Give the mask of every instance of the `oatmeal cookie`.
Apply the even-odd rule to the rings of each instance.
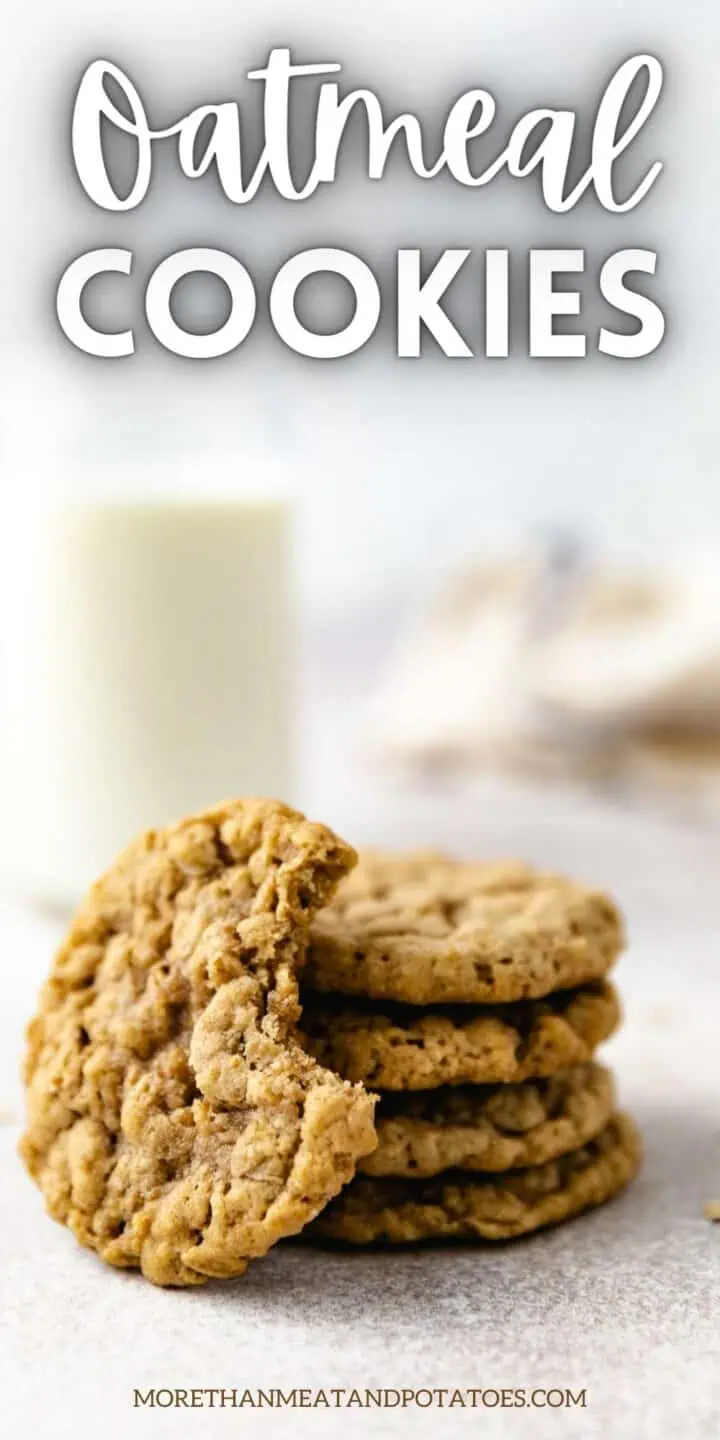
[[[362,1178],[354,1180],[308,1229],[308,1237],[331,1239],[357,1245],[380,1243],[399,1244],[424,1240],[456,1239],[475,1240],[507,1240],[562,1221],[609,1200],[633,1178],[642,1163],[642,1146],[638,1131],[629,1117],[618,1113],[589,1145],[539,1166],[502,1175],[475,1177],[457,1171],[432,1181]]]
[[[381,1095],[375,1119],[379,1147],[359,1163],[358,1171],[368,1175],[399,1177],[430,1177],[450,1169],[496,1172],[539,1165],[582,1146],[595,1137],[608,1122],[614,1107],[614,1087],[609,1070],[590,1062],[551,1077],[517,1085],[451,1087],[419,1092],[387,1092]]]
[[[334,899],[313,924],[305,983],[316,990],[422,1005],[449,1003],[500,1003],[541,996],[600,979],[615,962],[623,943],[622,921],[614,904],[604,893],[518,863],[486,864],[460,862],[433,852],[413,852],[396,855],[368,852],[340,887]]]
[[[164,1285],[191,1285],[213,1276],[236,1276],[280,1238],[299,1231],[352,1176],[357,1159],[375,1146],[372,1097],[321,1068],[297,1043],[297,971],[305,954],[310,920],[354,862],[354,852],[328,830],[276,801],[234,801],[174,826],[144,834],[91,889],[56,957],[29,1031],[25,1072],[28,1089],[28,1125],[20,1150],[54,1217],[110,1264],[140,1268],[150,1280]]]
[[[446,1085],[512,1083],[550,1075],[588,1060],[597,1046],[612,1034],[620,1022],[620,1004],[616,990],[608,981],[603,981],[574,990],[560,991],[542,1000],[521,1001],[503,1006],[463,1006],[423,1009],[389,1003],[353,1002],[305,993],[301,1025],[307,1049],[320,1061],[345,1078],[381,1090],[424,1090]]]

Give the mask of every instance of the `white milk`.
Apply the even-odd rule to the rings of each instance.
[[[235,794],[286,796],[290,791],[288,511],[282,503],[261,498],[211,501],[116,502],[64,506],[32,514],[6,534],[0,711],[3,858],[1,881],[51,904],[71,905],[126,841],[143,828],[167,822]]]

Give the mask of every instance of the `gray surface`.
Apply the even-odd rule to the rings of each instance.
[[[251,1434],[337,1435],[351,1425],[354,1433],[385,1436],[437,1433],[438,1426],[488,1435],[612,1437],[717,1436],[720,1425],[720,1338],[717,1308],[720,1235],[698,1215],[702,1197],[711,1182],[711,1141],[717,1137],[711,1118],[682,1109],[666,1114],[640,1109],[649,1148],[647,1170],[631,1192],[602,1211],[535,1239],[496,1250],[436,1250],[367,1256],[314,1252],[292,1245],[276,1251],[241,1281],[180,1294],[154,1290],[136,1277],[107,1271],[41,1216],[39,1203],[14,1166],[2,1196],[3,1271],[11,1333],[3,1395],[9,1434],[94,1436],[99,1422],[109,1435]],[[130,1409],[133,1386],[438,1387],[566,1386],[588,1389],[586,1410],[532,1411],[411,1410],[156,1412]]]
[[[703,1219],[703,1203],[720,1195],[720,1061],[718,1057],[717,858],[709,841],[643,819],[602,813],[557,816],[528,802],[515,816],[508,800],[500,822],[521,853],[576,848],[577,870],[613,880],[631,914],[634,943],[619,972],[627,1010],[626,1027],[607,1052],[618,1073],[622,1102],[639,1118],[647,1143],[647,1162],[640,1180],[613,1205],[543,1236],[496,1249],[438,1249],[370,1256],[282,1247],[234,1283],[180,1293],[155,1290],[135,1276],[110,1271],[43,1216],[42,1202],[13,1157],[20,1103],[14,1078],[19,1020],[28,1012],[57,927],[0,909],[0,951],[7,959],[0,1076],[2,1083],[0,1266],[3,1293],[2,1398],[6,1433],[25,1437],[168,1436],[420,1436],[464,1434],[509,1437],[632,1440],[720,1436],[720,1228]],[[588,1391],[584,1410],[338,1409],[156,1411],[131,1409],[133,1386],[438,1388],[566,1387]],[[488,829],[488,848],[508,852]]]

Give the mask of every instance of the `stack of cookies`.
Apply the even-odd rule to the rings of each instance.
[[[358,1244],[442,1238],[506,1239],[558,1222],[609,1199],[631,1179],[641,1163],[641,1142],[632,1120],[616,1110],[613,1077],[595,1058],[596,1049],[620,1024],[618,994],[607,977],[622,948],[622,922],[614,905],[604,893],[518,865],[464,864],[434,853],[366,854],[344,880],[331,903],[315,917],[304,974],[302,1029],[309,1053],[344,1078],[380,1093],[375,1118],[378,1147],[359,1161],[357,1175],[309,1228],[317,1236]]]
[[[29,1118],[20,1151],[54,1218],[110,1265],[138,1269],[154,1284],[183,1287],[239,1275],[280,1240],[306,1231],[358,1243],[452,1236],[502,1238],[530,1231],[605,1201],[630,1179],[640,1161],[640,1141],[630,1120],[615,1111],[611,1078],[592,1057],[620,1020],[617,997],[606,977],[621,947],[620,917],[604,895],[518,867],[470,866],[432,855],[358,857],[335,833],[278,801],[238,799],[139,837],[91,887],[55,957],[29,1029],[25,1066]],[[308,981],[300,1031],[300,975]]]

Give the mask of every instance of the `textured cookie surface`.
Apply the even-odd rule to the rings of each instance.
[[[536,1167],[493,1177],[474,1177],[458,1172],[430,1181],[357,1178],[311,1225],[307,1235],[343,1241],[351,1244],[402,1243],[433,1239],[510,1239],[559,1222],[610,1199],[632,1179],[642,1162],[642,1148],[639,1133],[629,1116],[616,1114],[597,1138],[584,1147],[559,1159]]]
[[[58,954],[27,1036],[28,1125],[20,1153],[44,1193],[49,1212],[112,1265],[138,1266],[157,1284],[194,1284],[209,1276],[235,1276],[283,1235],[296,1233],[353,1174],[356,1160],[375,1146],[372,1098],[323,1070],[300,1047],[294,1037],[298,1008],[296,971],[304,956],[310,919],[354,861],[354,852],[329,831],[275,801],[240,801],[140,838],[92,888]]]
[[[537,1165],[576,1149],[595,1137],[608,1122],[614,1107],[614,1088],[609,1070],[590,1062],[547,1079],[511,1085],[446,1088],[420,1092],[387,1092],[381,1096],[375,1116],[378,1148],[358,1164],[358,1171],[374,1176],[429,1177],[451,1169],[497,1172]]]
[[[474,864],[458,862],[441,854],[418,852],[396,855],[368,852],[340,887],[335,899],[314,922],[305,980],[314,989],[423,1005],[443,1003],[498,1003],[541,996],[602,978],[616,959],[623,941],[620,915],[608,895],[556,876],[542,874],[522,864]]]
[[[521,1001],[503,1006],[463,1006],[427,1010],[394,1004],[348,1003],[306,993],[301,1023],[307,1047],[316,1058],[345,1078],[382,1090],[423,1090],[445,1085],[512,1083],[549,1075],[589,1060],[595,1048],[613,1032],[621,1019],[618,995],[611,983],[602,981],[576,990],[559,992],[543,1000]]]

